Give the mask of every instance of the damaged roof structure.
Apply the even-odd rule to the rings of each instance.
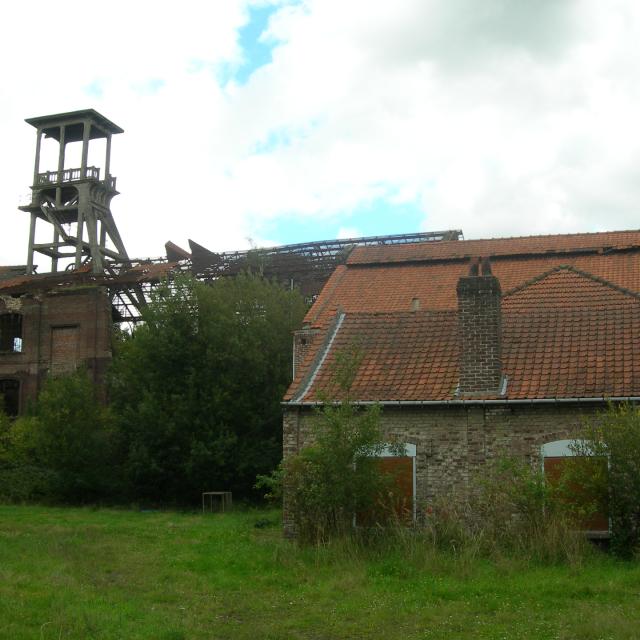
[[[112,199],[118,194],[116,178],[111,171],[111,148],[113,136],[123,133],[123,129],[92,109],[28,118],[27,123],[36,129],[35,159],[30,201],[18,208],[29,215],[26,265],[0,266],[0,393],[9,412],[16,415],[36,396],[44,378],[51,373],[70,371],[81,364],[87,367],[97,383],[101,382],[111,355],[111,328],[113,323],[134,323],[139,321],[154,287],[181,272],[188,272],[200,280],[207,281],[249,270],[301,290],[310,301],[315,298],[336,266],[343,263],[354,246],[437,242],[444,239],[452,241],[462,236],[460,231],[436,232],[323,241],[251,250],[215,253],[192,241],[189,253],[169,241],[166,246],[167,258],[147,259],[130,259],[110,208]],[[89,166],[90,148],[96,139],[104,142],[103,167]],[[57,167],[41,167],[44,144],[55,145]],[[67,149],[69,143],[81,143],[79,166],[71,166]]]
[[[201,280],[210,281],[220,277],[232,275],[248,270],[279,282],[291,288],[296,287],[310,302],[314,300],[337,266],[344,263],[354,247],[401,245],[412,243],[431,243],[445,240],[456,241],[462,237],[462,231],[458,230],[441,231],[325,240],[237,251],[222,252],[216,253],[189,239],[190,253],[169,241],[165,246],[168,261],[182,261],[190,270],[193,276]]]

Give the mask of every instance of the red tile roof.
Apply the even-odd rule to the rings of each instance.
[[[331,321],[338,308],[352,312],[382,312],[410,310],[412,298],[418,298],[422,309],[457,309],[456,285],[459,278],[468,272],[468,259],[451,258],[447,260],[412,262],[349,263],[338,268],[326,284],[318,299],[306,315],[305,322],[322,327]],[[570,252],[523,256],[497,256],[491,260],[493,273],[500,279],[503,292],[509,291],[558,266],[569,265],[631,291],[640,292],[640,248],[636,250],[622,249],[605,252]],[[428,246],[416,245],[398,245],[401,250],[413,247],[420,251],[430,249],[432,245],[445,243],[432,243]],[[380,247],[357,248],[358,252],[369,251],[377,253]],[[463,245],[471,240],[446,243]],[[610,234],[592,234],[607,237]],[[395,249],[390,246],[381,249]]]
[[[547,245],[540,238],[436,243],[440,245],[486,242],[501,250],[529,247],[536,250],[536,255],[497,254],[490,264],[502,287],[503,371],[508,378],[505,399],[570,398],[640,396],[640,248],[628,248],[640,239],[640,232],[547,237]],[[459,350],[456,285],[460,276],[468,274],[468,262],[458,259],[465,251],[464,247],[452,258],[402,263],[395,258],[399,255],[431,255],[436,245],[408,245],[357,249],[360,254],[373,253],[369,259],[362,256],[338,268],[307,315],[307,322],[325,329],[317,335],[286,396],[287,402],[317,401],[319,392],[334,395],[338,393],[332,380],[336,354],[357,344],[363,356],[351,392],[352,398],[364,401],[439,401],[456,399]],[[412,298],[420,299],[420,311],[410,312]],[[333,323],[337,313],[344,316],[337,332]],[[374,262],[388,258],[387,249],[396,254],[389,262]],[[537,253],[549,245],[551,252]],[[473,248],[468,255],[479,255]]]
[[[456,241],[445,241],[415,244],[381,245],[370,247],[356,247],[349,256],[348,265],[363,264],[419,261],[432,260],[447,260],[481,256],[485,257],[527,255],[573,252],[603,251],[613,248],[640,248],[640,230],[575,234],[534,236]]]
[[[337,354],[355,347],[363,356],[351,393],[354,398],[361,400],[408,400],[452,396],[457,380],[457,365],[458,347],[456,314],[448,311],[433,311],[429,312],[380,314],[347,314],[337,333],[334,341],[308,392],[296,400],[318,400],[318,392],[324,391],[331,397],[337,395],[338,391],[333,381]],[[308,365],[298,378],[300,387],[297,391],[303,390],[308,382],[305,377],[309,372]]]
[[[632,304],[640,301],[640,294],[614,285],[606,280],[568,266],[560,266],[538,276],[511,291],[503,292],[502,310],[529,312],[534,309],[593,307],[609,307]]]

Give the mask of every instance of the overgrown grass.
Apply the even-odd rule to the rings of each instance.
[[[281,539],[279,512],[253,512],[211,515],[103,510],[0,506],[0,637],[15,640],[74,638],[179,640],[197,638],[243,639],[320,638],[482,638],[637,639],[640,626],[640,564],[617,561],[600,553],[572,565],[544,564],[507,555],[487,561],[468,550],[458,552],[435,550],[406,535],[394,545],[387,540],[363,548],[352,540],[303,549]]]

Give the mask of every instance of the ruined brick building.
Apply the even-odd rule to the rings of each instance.
[[[0,267],[0,395],[6,412],[13,416],[23,412],[36,397],[48,375],[72,371],[79,366],[85,366],[96,383],[101,382],[111,357],[112,323],[138,321],[151,289],[160,281],[177,271],[188,271],[205,282],[249,269],[301,290],[308,299],[315,298],[337,264],[343,262],[351,247],[459,239],[461,231],[435,232],[314,242],[256,250],[215,253],[190,240],[191,253],[167,242],[167,259],[137,260],[129,259],[109,205],[117,194],[116,179],[111,172],[111,146],[113,136],[123,133],[123,129],[92,109],[26,119],[36,130],[35,160],[30,202],[18,208],[29,215],[27,265]],[[56,166],[43,169],[46,145]]]
[[[5,409],[8,415],[16,415],[25,408],[28,400],[36,397],[46,375],[68,373],[81,364],[86,366],[95,381],[101,380],[111,357],[111,338],[112,328],[110,299],[104,287],[66,288],[59,291],[39,290],[31,285],[28,291],[14,295],[0,295],[0,392],[4,395]]]
[[[547,466],[568,453],[567,441],[583,419],[605,408],[607,400],[640,400],[640,231],[442,242],[432,244],[354,248],[344,265],[338,266],[305,318],[305,326],[295,335],[295,375],[284,401],[284,457],[291,456],[312,440],[312,410],[320,395],[339,397],[332,373],[337,353],[355,346],[362,354],[350,395],[359,404],[379,403],[383,406],[382,425],[389,439],[403,443],[413,508],[422,508],[439,496],[465,493],[483,463],[499,454],[510,454]],[[285,529],[291,534],[294,523],[285,508]],[[589,525],[596,531],[608,529],[606,521]]]
[[[112,356],[112,340],[114,323],[131,320],[138,311],[133,305],[138,303],[134,296],[145,294],[139,292],[164,278],[175,265],[166,262],[157,264],[149,262],[133,261],[119,267],[117,272],[94,274],[88,266],[67,272],[25,275],[16,268],[0,267],[0,391],[6,413],[15,416],[25,411],[30,401],[35,399],[47,376],[68,373],[81,366],[86,368],[93,381],[100,386]]]

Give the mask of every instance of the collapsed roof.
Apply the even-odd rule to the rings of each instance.
[[[249,270],[298,288],[309,300],[313,300],[333,271],[336,265],[344,262],[353,248],[359,246],[377,246],[413,243],[432,243],[444,240],[457,241],[463,233],[458,230],[382,236],[372,236],[286,245],[252,250],[215,253],[190,240],[191,253],[170,242],[165,243],[167,258],[136,260],[125,262],[106,262],[103,273],[92,273],[89,262],[77,270],[31,275],[25,275],[26,266],[0,267],[0,295],[15,295],[39,291],[54,291],[72,287],[92,285],[106,286],[111,293],[117,320],[135,322],[141,319],[141,309],[148,299],[152,288],[177,272],[189,271],[198,279],[207,281]]]

